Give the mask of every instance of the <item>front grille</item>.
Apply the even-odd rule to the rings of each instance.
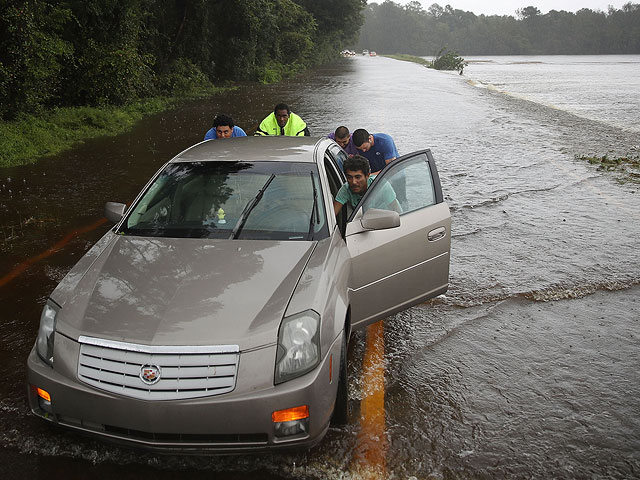
[[[97,388],[133,398],[148,400],[167,400],[188,399],[218,395],[232,391],[235,387],[239,354],[239,347],[235,345],[211,346],[154,346],[140,345],[81,336],[79,340],[80,344],[80,353],[78,365],[78,375],[80,380]],[[148,370],[159,376],[159,380],[152,378],[153,384],[143,381],[142,370]]]

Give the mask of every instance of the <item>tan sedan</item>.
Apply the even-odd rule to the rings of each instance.
[[[350,332],[447,291],[448,282],[451,220],[431,153],[427,150],[400,157],[377,177],[355,210],[334,215],[333,198],[345,179],[339,167],[345,154],[332,140],[303,137],[245,137],[199,143],[177,155],[158,171],[128,209],[120,203],[107,203],[106,216],[116,223],[71,270],[51,294],[43,310],[38,336],[28,360],[29,403],[34,413],[48,421],[117,442],[160,451],[199,452],[234,452],[310,446],[321,440],[331,423],[347,421],[346,353]],[[406,182],[407,201],[401,202],[401,212],[377,208],[376,196],[399,181]]]

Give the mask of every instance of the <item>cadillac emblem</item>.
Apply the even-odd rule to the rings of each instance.
[[[148,385],[152,385],[156,383],[160,380],[161,376],[161,370],[159,366],[147,364],[142,366],[140,370],[140,378],[142,382]]]

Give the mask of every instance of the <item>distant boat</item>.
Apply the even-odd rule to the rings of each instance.
[[[377,56],[377,53],[374,51],[372,51],[368,54],[371,56]]]
[[[365,56],[369,54],[369,51],[366,49],[365,48],[362,52],[362,55],[366,55]]]

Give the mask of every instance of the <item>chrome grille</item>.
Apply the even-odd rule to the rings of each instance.
[[[169,400],[197,398],[218,395],[232,391],[235,387],[239,353],[239,347],[235,345],[207,346],[148,346],[81,336],[79,340],[80,344],[80,353],[78,365],[78,376],[81,381],[106,391],[144,400]],[[141,373],[143,369],[149,367],[158,372],[160,377],[153,385],[143,381]]]

